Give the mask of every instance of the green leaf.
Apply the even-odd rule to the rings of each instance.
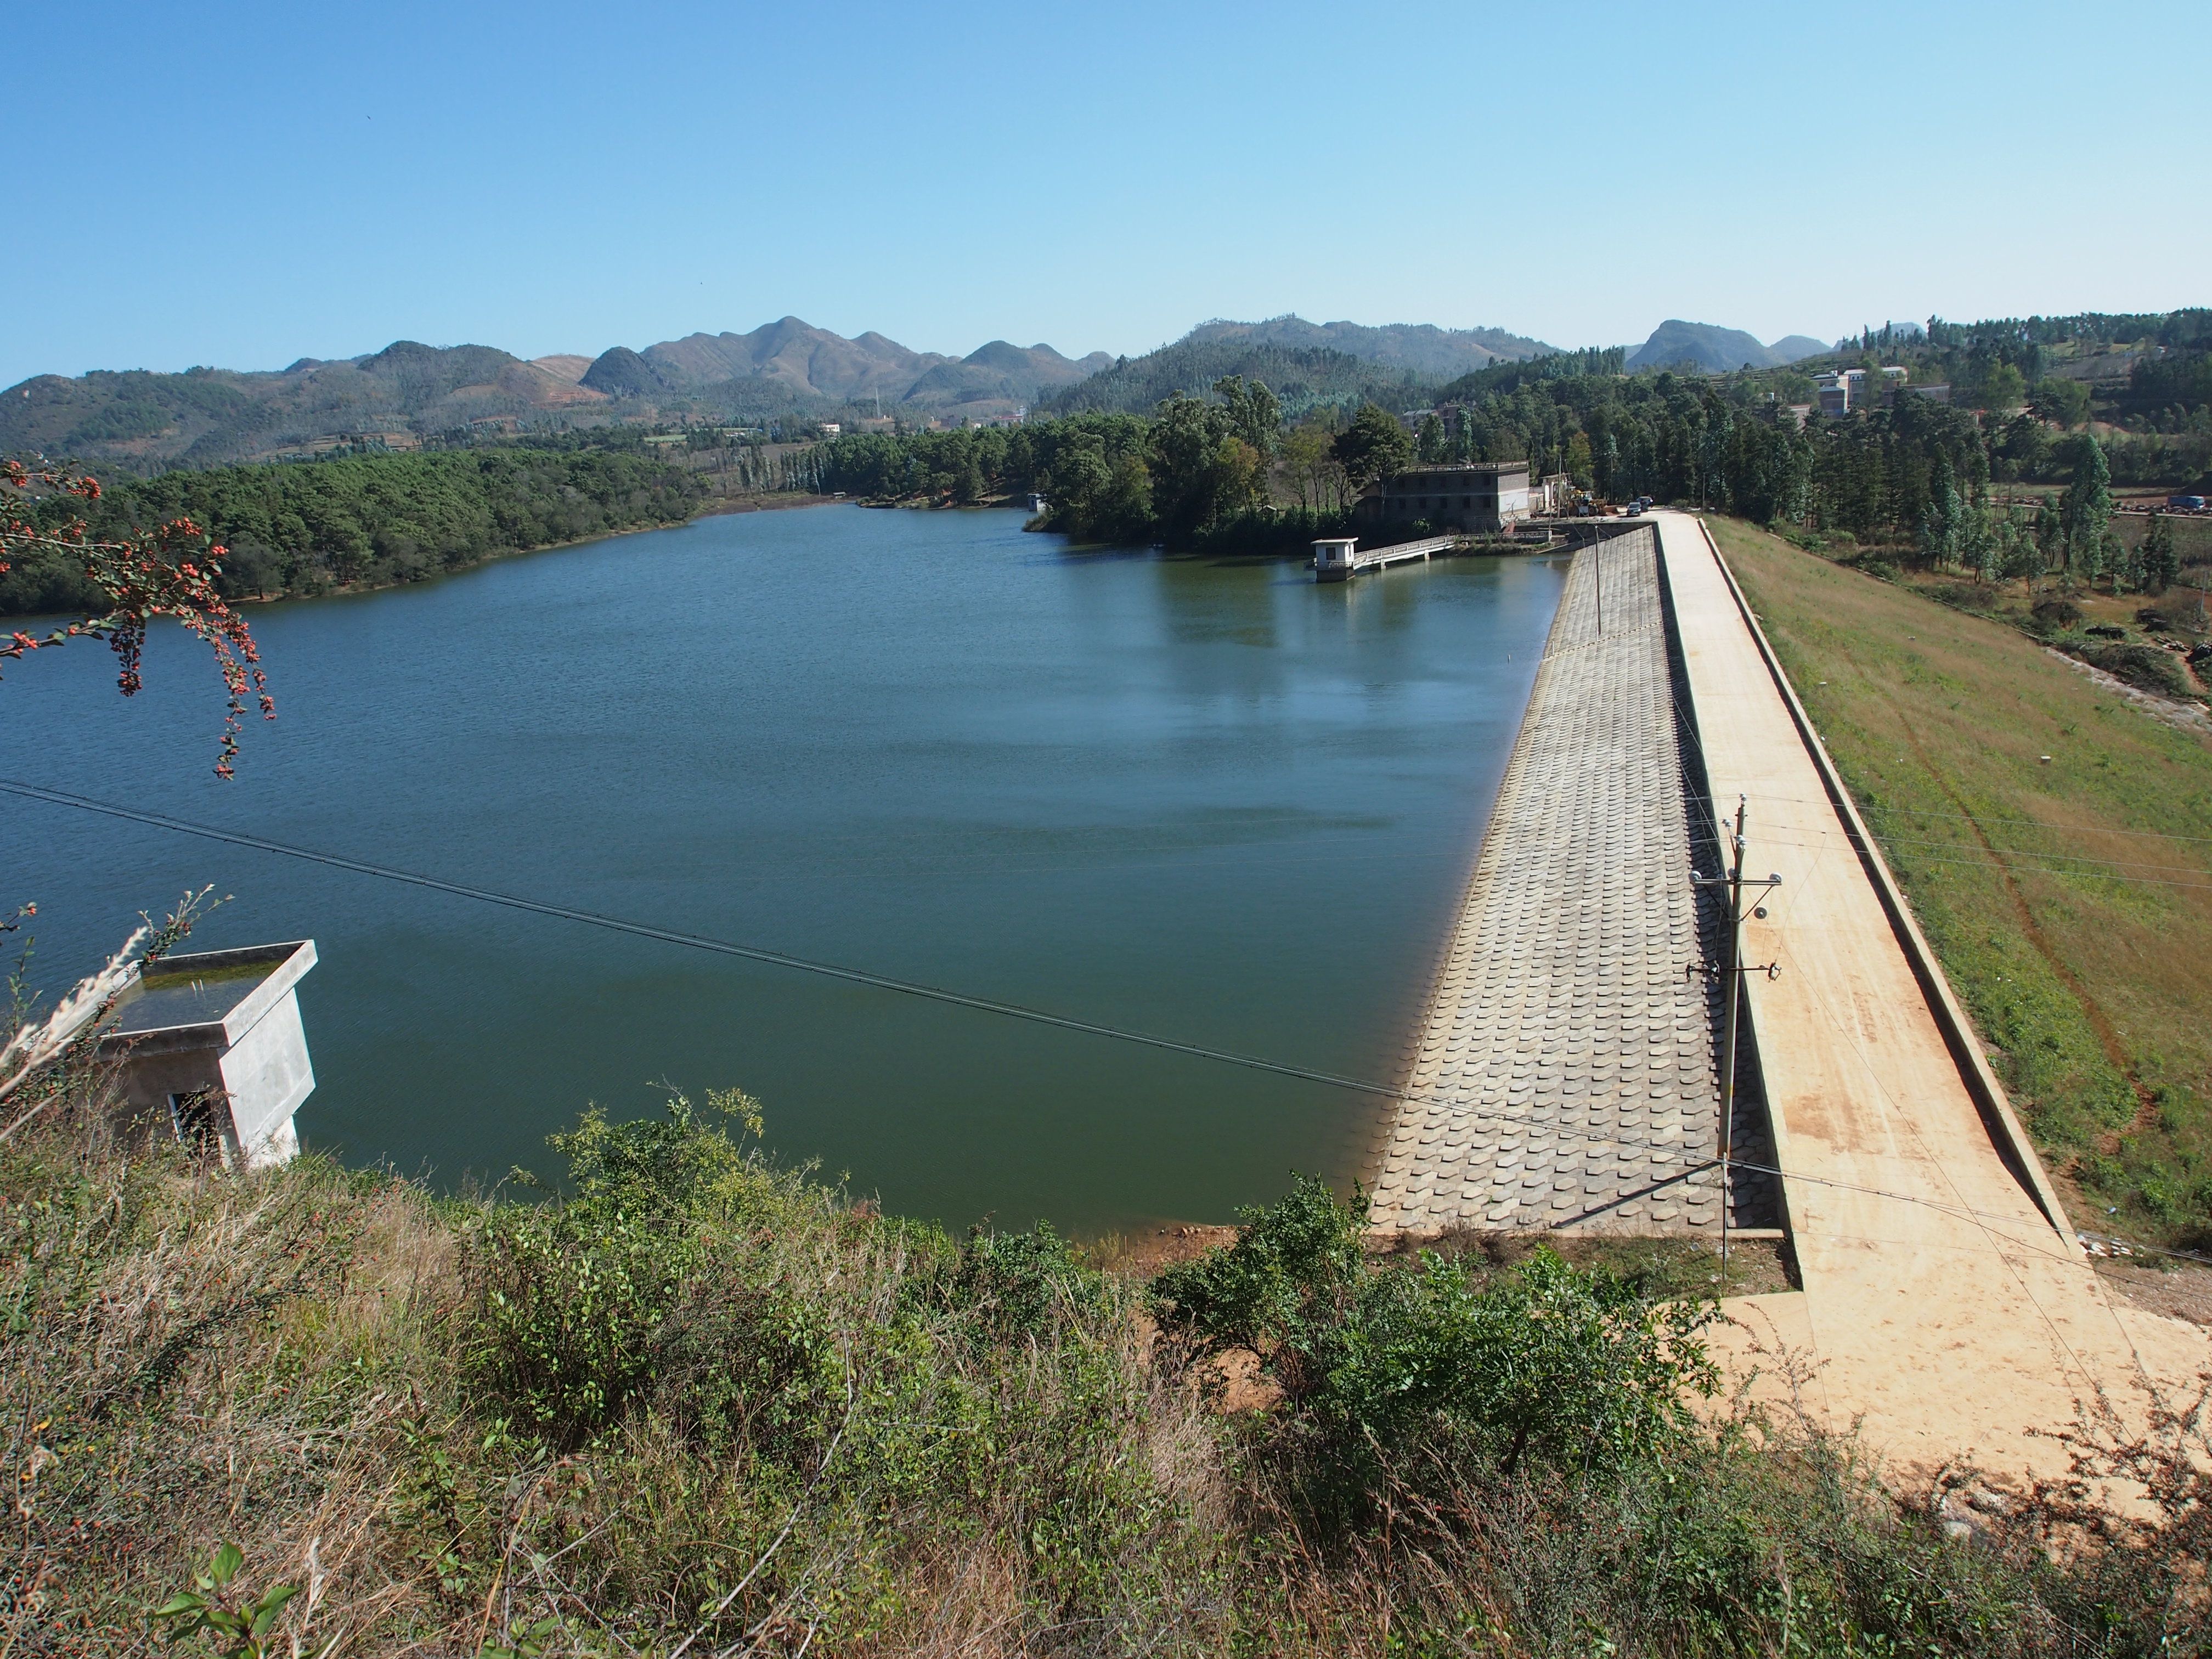
[[[209,1572],[216,1586],[221,1587],[228,1584],[243,1564],[243,1552],[234,1543],[226,1542],[218,1550],[210,1563]]]

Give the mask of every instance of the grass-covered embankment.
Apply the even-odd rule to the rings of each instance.
[[[2195,1246],[2212,1243],[2212,743],[2154,720],[2002,622],[1962,614],[1904,587],[1821,558],[1735,520],[1708,520],[1834,759],[2056,1174],[2077,1182],[2079,1223]]]
[[[268,1654],[2142,1654],[2202,1650],[2203,1483],[2177,1486],[2178,1534],[2130,1539],[2062,1571],[2043,1554],[2057,1510],[2021,1505],[1949,1522],[1884,1496],[1843,1446],[1791,1422],[1685,1407],[1710,1375],[1698,1348],[1701,1310],[1541,1252],[1512,1266],[1468,1255],[1381,1261],[1364,1253],[1358,1210],[1310,1182],[1243,1228],[1235,1244],[1145,1280],[1102,1273],[1048,1231],[951,1239],[764,1163],[681,1105],[663,1121],[561,1136],[569,1196],[536,1203],[436,1200],[411,1182],[314,1158],[246,1177],[108,1139],[74,1101],[0,1146],[0,1447],[16,1477],[0,1649],[40,1656],[154,1653],[165,1605],[228,1544],[216,1609],[262,1608]],[[1202,1387],[1225,1352],[1258,1352],[1261,1406],[1224,1414]]]

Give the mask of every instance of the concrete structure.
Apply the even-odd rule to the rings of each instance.
[[[1355,569],[1357,538],[1321,538],[1313,543],[1314,559],[1317,579],[1322,581],[1346,580]]]
[[[1416,1235],[1455,1227],[1717,1234],[1716,998],[1682,969],[1716,959],[1719,918],[1698,904],[1688,876],[1717,866],[1717,802],[1749,801],[1750,869],[1781,878],[1743,925],[1744,962],[1780,970],[1745,975],[1745,1058],[1736,1078],[1735,1225],[1785,1230],[1801,1289],[1724,1302],[1729,1322],[1707,1334],[1716,1355],[1769,1400],[1859,1437],[1895,1478],[1923,1480],[1963,1462],[2002,1477],[2065,1476],[2078,1413],[2110,1407],[2116,1434],[2144,1433],[2155,1395],[2185,1410],[2212,1357],[2203,1330],[2114,1302],[2094,1272],[1923,935],[1740,592],[1697,518],[1662,510],[1627,534],[1579,552],[1464,903],[1401,1078],[1403,1097],[1367,1169],[1376,1229]]]
[[[2069,1448],[2053,1437],[2102,1395],[2124,1432],[2142,1432],[2153,1387],[2183,1404],[2212,1356],[2202,1329],[2115,1304],[2085,1257],[2051,1186],[1890,872],[1704,526],[1686,514],[1655,515],[1682,648],[1682,677],[1713,799],[1748,798],[1753,869],[1778,872],[1783,885],[1744,926],[1746,961],[1779,963],[1779,977],[1746,976],[1746,1002],[1772,1123],[1784,1215],[1802,1290],[1724,1304],[1735,1322],[1715,1342],[1723,1357],[1774,1376],[1784,1347],[1810,1363],[1798,1402],[1838,1431],[1862,1421],[1863,1443],[1897,1468],[1923,1474],[1961,1457],[1997,1474],[2064,1475]]]
[[[100,1053],[119,1061],[125,1104],[131,1121],[211,1146],[229,1164],[251,1168],[289,1161],[298,1150],[294,1114],[315,1085],[295,988],[318,958],[312,939],[166,957],[122,994],[116,1024],[101,1039]]]
[[[1328,538],[1313,543],[1316,580],[1324,582],[1346,580],[1355,574],[1382,569],[1392,564],[1425,560],[1462,549],[1465,538],[1455,534],[1360,550],[1356,538]]]
[[[1364,529],[1387,530],[1425,520],[1434,528],[1471,532],[1495,532],[1530,515],[1530,469],[1526,461],[1416,465],[1370,488],[1354,507],[1354,521]]]
[[[1875,386],[1870,383],[1874,376],[1864,368],[1824,371],[1814,376],[1819,407],[1823,415],[1841,415],[1853,409],[1865,408],[1874,400]],[[1884,402],[1891,401],[1909,379],[1909,368],[1900,366],[1885,366],[1879,369],[1881,394]]]
[[[1400,1083],[1407,1096],[1379,1139],[1367,1171],[1376,1228],[1420,1236],[1454,1227],[1718,1235],[1722,1205],[1717,1053],[1719,998],[1708,980],[1684,970],[1718,957],[1720,916],[1698,899],[1692,871],[1717,872],[1718,855],[1678,721],[1654,531],[1641,526],[1577,553],[1491,821]],[[1739,1089],[1734,1146],[1750,1162],[1771,1163],[1753,1069],[1753,1086]],[[1734,1226],[1771,1229],[1778,1218],[1771,1183],[1749,1175],[1736,1183]]]

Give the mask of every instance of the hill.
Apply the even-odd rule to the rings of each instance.
[[[1108,366],[1112,360],[1102,352],[1073,361],[1044,343],[1025,349],[996,339],[963,358],[912,350],[872,331],[851,340],[788,315],[749,333],[696,334],[634,350],[618,346],[604,354],[580,376],[582,385],[619,398],[659,394],[702,398],[719,404],[758,406],[765,394],[834,405],[875,401],[914,410],[981,403],[1027,404],[1049,388],[1070,384]]]
[[[1259,378],[1276,393],[1287,416],[1294,419],[1317,404],[1376,402],[1395,409],[1429,400],[1441,382],[1437,377],[1397,370],[1327,348],[1299,349],[1236,339],[1201,340],[1188,337],[1134,359],[1123,358],[1097,374],[1045,398],[1040,410],[1048,414],[1095,412],[1149,414],[1161,402],[1175,395],[1203,395],[1224,375]]]
[[[331,362],[303,357],[281,372],[243,372],[197,367],[180,374],[94,371],[79,377],[36,376],[0,394],[0,453],[64,454],[122,470],[152,471],[175,465],[206,465],[260,456],[343,435],[442,432],[487,416],[526,417],[570,413],[603,403],[603,395],[544,366],[479,344],[438,349],[404,339],[361,359]]]
[[[1790,335],[1771,343],[1767,349],[1777,367],[1826,354],[1834,349],[1830,343],[1803,335]]]
[[[1723,373],[1741,369],[1774,368],[1832,349],[1828,343],[1800,335],[1789,336],[1768,347],[1747,331],[1670,319],[1662,323],[1644,344],[1632,350],[1626,360],[1627,369],[1668,368],[1688,362],[1705,372]]]
[[[442,348],[404,340],[350,361],[301,357],[280,372],[195,368],[178,374],[136,370],[33,377],[0,393],[0,453],[64,455],[106,471],[144,473],[352,447],[404,447],[483,422],[544,430],[699,415],[761,420],[791,414],[828,416],[848,404],[873,404],[919,418],[948,410],[975,418],[1002,417],[1112,364],[1103,351],[1072,360],[1044,343],[1025,348],[995,339],[963,358],[913,350],[872,331],[851,340],[789,316],[748,333],[696,334],[635,349],[617,346],[597,356],[556,353],[529,361],[477,343]]]
[[[1395,324],[1370,327],[1345,320],[1317,325],[1288,313],[1263,322],[1244,323],[1217,319],[1200,325],[1184,337],[1188,343],[1253,344],[1306,349],[1322,349],[1444,380],[1502,361],[1516,361],[1548,353],[1555,348],[1497,328],[1445,329],[1431,325]]]

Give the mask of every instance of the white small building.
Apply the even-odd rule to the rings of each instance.
[[[1357,538],[1316,539],[1313,544],[1314,564],[1318,581],[1346,580],[1352,571],[1357,545]]]
[[[100,1040],[100,1053],[119,1064],[125,1108],[131,1121],[216,1152],[232,1167],[254,1168],[288,1162],[299,1150],[293,1116],[315,1085],[295,988],[318,958],[312,939],[163,957],[122,993],[115,1022]]]

